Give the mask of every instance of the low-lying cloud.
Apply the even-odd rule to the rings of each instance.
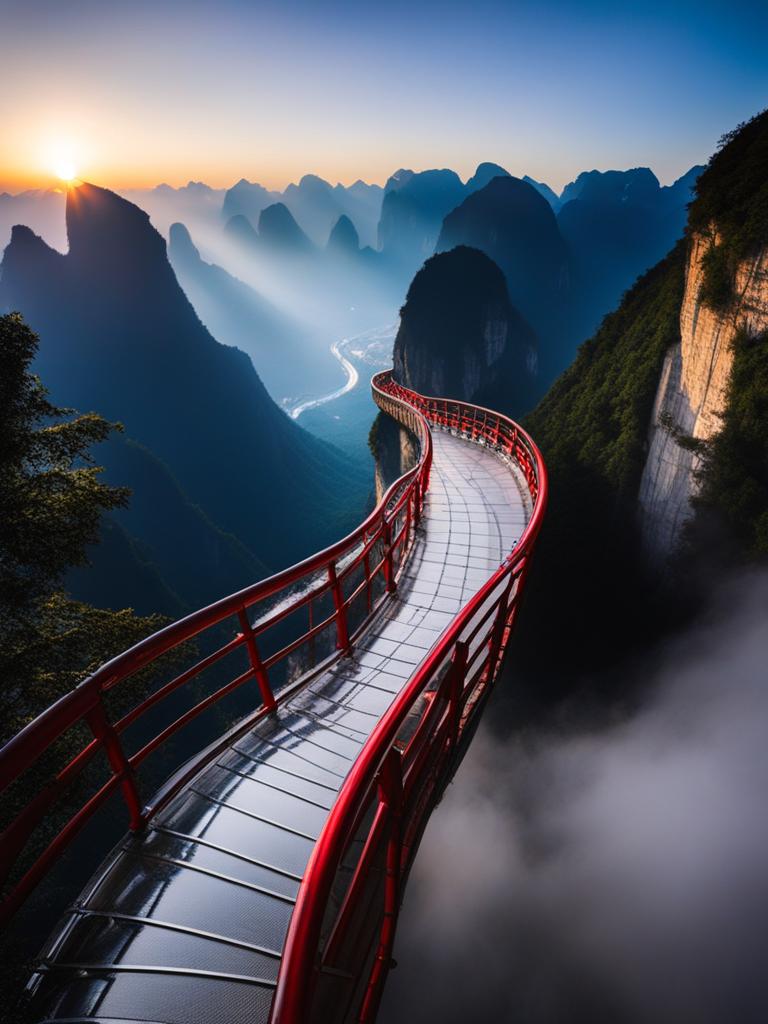
[[[730,588],[718,612],[667,650],[651,681],[649,703],[622,724],[586,735],[524,737],[503,744],[482,731],[431,822],[411,876],[395,951],[400,966],[390,974],[381,1022],[519,1022],[523,1024],[689,1024],[758,1024],[768,1016],[768,575],[745,578]]]

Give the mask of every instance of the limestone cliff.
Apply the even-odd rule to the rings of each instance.
[[[380,501],[387,490],[396,479],[415,466],[418,460],[419,452],[418,442],[414,435],[383,413],[379,413],[371,430],[370,445],[375,461],[374,473],[376,502]]]
[[[654,561],[659,562],[673,552],[680,539],[682,528],[691,515],[691,499],[698,490],[697,474],[701,457],[698,443],[710,440],[720,429],[733,357],[731,346],[737,330],[743,328],[755,335],[768,330],[768,249],[764,248],[753,257],[743,260],[736,269],[733,300],[723,312],[715,312],[701,301],[706,253],[720,241],[715,231],[708,236],[697,231],[692,237],[688,257],[684,295],[680,313],[680,341],[666,353],[658,386],[649,431],[649,445],[640,485],[640,519],[644,545]]]

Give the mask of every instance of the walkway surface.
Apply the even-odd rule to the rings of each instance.
[[[374,726],[442,632],[513,548],[529,517],[527,490],[508,463],[484,448],[435,429],[431,483],[421,529],[398,585],[397,597],[386,603],[349,656],[309,683],[275,714],[261,721],[200,774],[140,836],[127,837],[71,911],[41,966],[35,1005],[41,1020],[143,1021],[164,1024],[267,1024],[287,929],[302,873],[340,785]]]

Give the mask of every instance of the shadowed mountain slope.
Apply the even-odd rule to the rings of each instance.
[[[53,251],[27,229],[16,228],[2,265],[0,307],[20,309],[41,338],[38,366],[56,401],[83,410],[97,409],[108,418],[124,422],[127,434],[165,462],[182,490],[218,528],[234,535],[271,568],[286,564],[329,542],[358,520],[368,484],[357,477],[343,455],[307,435],[279,411],[270,398],[246,354],[217,343],[198,318],[179,285],[166,256],[165,243],[141,210],[110,192],[88,184],[69,191],[67,220],[70,249],[66,257]]]
[[[464,399],[519,415],[531,407],[536,397],[537,341],[532,330],[510,303],[504,276],[498,266],[479,250],[461,246],[430,258],[416,275],[409,289],[394,347],[394,365],[396,380],[422,393]]]
[[[169,257],[180,282],[202,321],[215,337],[223,343],[236,346],[251,356],[257,371],[271,395],[277,400],[315,390],[331,389],[338,383],[338,367],[326,349],[306,326],[284,314],[248,285],[218,266],[203,261],[184,224],[176,223],[171,226],[169,237]]]
[[[571,290],[569,254],[550,205],[532,186],[514,177],[494,177],[485,187],[470,195],[446,217],[437,244],[437,252],[446,251],[458,245],[472,246],[487,254],[503,270],[512,303],[535,330],[541,341],[540,357],[544,379],[550,379],[558,369],[567,364],[571,349],[564,342],[565,313]]]

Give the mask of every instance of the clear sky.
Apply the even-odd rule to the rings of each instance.
[[[225,187],[243,176],[277,188],[309,171],[343,183],[361,178],[381,182],[397,167],[452,167],[466,178],[480,160],[494,160],[518,175],[528,173],[559,188],[581,169],[650,165],[665,183],[709,156],[721,134],[768,105],[768,2],[677,0],[643,3],[512,0],[347,2],[343,0],[221,0],[215,3],[169,0],[0,0],[0,191],[51,185],[58,169],[113,187],[181,184],[192,178]]]

